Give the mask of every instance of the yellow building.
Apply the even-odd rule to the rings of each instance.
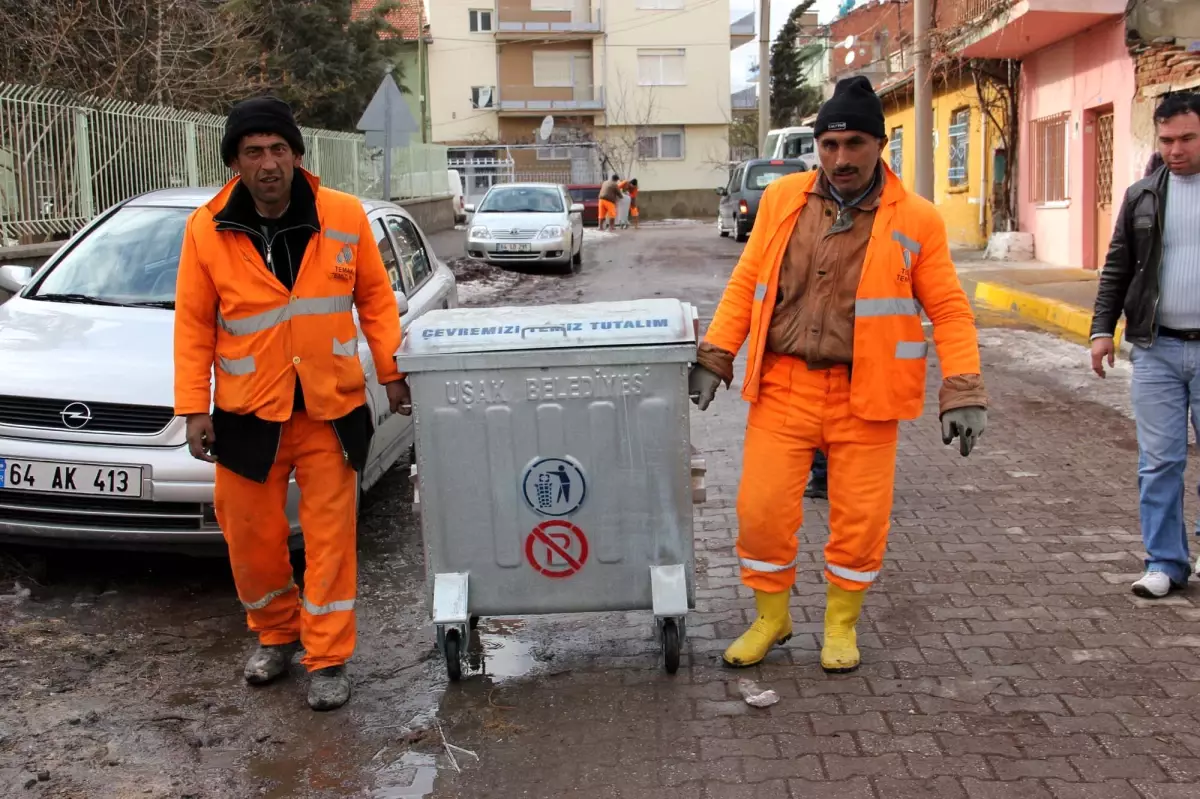
[[[986,246],[992,227],[992,195],[1002,167],[1003,152],[999,137],[990,119],[985,119],[973,81],[968,74],[941,74],[935,79],[933,107],[934,151],[934,201],[946,224],[950,245],[980,249]],[[883,103],[889,142],[888,162],[908,189],[914,190],[915,168],[915,122],[912,74],[893,82],[881,84],[878,93]]]

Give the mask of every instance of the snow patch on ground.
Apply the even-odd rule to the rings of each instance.
[[[611,240],[619,237],[623,234],[612,231],[587,230],[584,234],[583,239],[585,247],[589,244],[601,241]]]
[[[1090,349],[1046,333],[1026,330],[1002,328],[991,328],[978,331],[981,351],[994,350],[1008,360],[1007,367],[1017,371],[1039,375],[1072,392],[1082,400],[1096,403],[1115,410],[1130,419],[1134,418],[1130,397],[1131,363],[1119,355],[1114,366],[1106,366],[1107,378],[1102,380],[1091,371]]]

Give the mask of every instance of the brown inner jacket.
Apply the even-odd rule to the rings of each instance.
[[[879,173],[875,187],[855,205],[840,209],[822,172],[798,217],[780,268],[778,291],[767,337],[767,351],[797,357],[815,370],[853,362],[855,303],[858,285],[885,176]],[[939,395],[940,412],[963,407],[987,407],[987,398],[980,375],[960,375],[944,379]],[[699,346],[698,363],[721,377],[728,386],[732,382],[734,355],[704,342]]]

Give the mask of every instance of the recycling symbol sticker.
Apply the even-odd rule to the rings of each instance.
[[[522,481],[522,493],[526,503],[536,514],[549,517],[565,517],[578,510],[586,499],[587,487],[586,477],[580,464],[572,458],[537,458],[525,469]]]

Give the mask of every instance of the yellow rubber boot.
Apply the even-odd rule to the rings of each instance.
[[[777,593],[755,591],[756,604],[758,612],[758,617],[749,629],[729,646],[722,657],[726,664],[733,667],[746,667],[754,665],[762,661],[772,646],[785,643],[792,637],[792,621],[789,610],[790,593],[786,591]]]
[[[821,665],[826,673],[847,673],[856,670],[860,663],[860,656],[856,642],[856,624],[860,614],[866,591],[848,591],[830,582],[827,591],[827,600],[824,624],[824,639],[821,654]]]

